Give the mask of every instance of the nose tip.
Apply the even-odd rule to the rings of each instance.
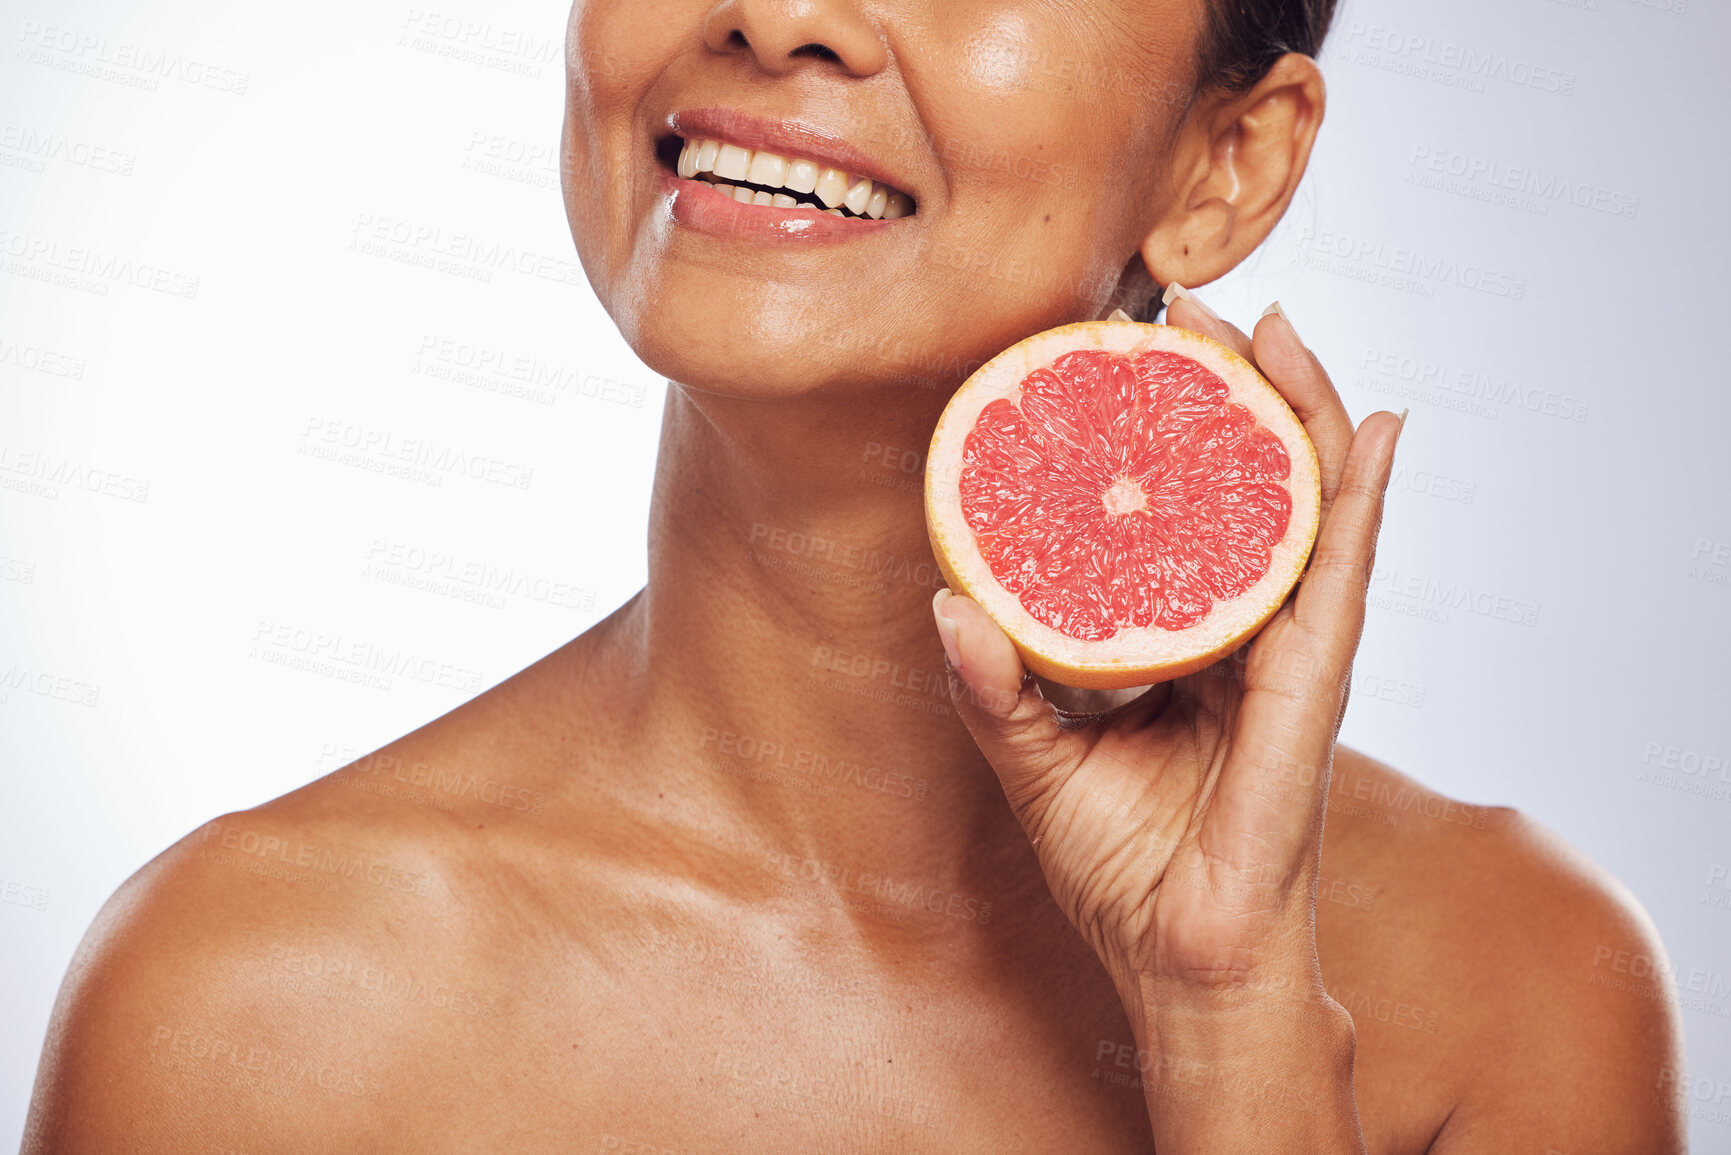
[[[710,11],[703,30],[704,43],[713,52],[749,56],[761,70],[772,75],[786,75],[804,67],[831,67],[857,78],[879,73],[888,63],[888,50],[878,29],[853,0],[720,0]]]

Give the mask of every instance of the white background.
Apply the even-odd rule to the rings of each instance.
[[[447,7],[430,23],[408,6],[315,0],[286,7],[182,1],[152,5],[0,3],[0,917],[0,1148],[17,1143],[51,1001],[74,946],[100,903],[137,867],[201,820],[284,792],[435,717],[578,634],[641,585],[648,489],[664,385],[631,356],[578,274],[556,185],[564,8],[531,0]],[[1695,1151],[1731,1151],[1731,1102],[1710,1099],[1731,1074],[1731,677],[1731,402],[1715,342],[1728,318],[1724,67],[1731,12],[1722,0],[1355,0],[1340,13],[1324,57],[1332,103],[1310,174],[1287,221],[1252,262],[1205,296],[1242,323],[1275,296],[1332,369],[1354,415],[1410,405],[1346,738],[1447,794],[1526,810],[1622,878],[1658,922],[1682,990],[1691,1076],[1711,1081],[1693,1104]],[[504,482],[449,475],[437,486],[311,455],[322,434],[426,441],[488,460]],[[371,686],[284,665],[301,640],[324,636],[448,667]],[[413,586],[416,578],[474,564],[526,578],[519,591],[477,602]],[[416,264],[434,244],[516,255],[438,271]],[[489,367],[523,358],[555,383],[526,398]],[[356,246],[376,226],[409,241]]]

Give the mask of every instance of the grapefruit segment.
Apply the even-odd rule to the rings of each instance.
[[[934,553],[951,589],[974,598],[1005,631],[1034,673],[1084,689],[1146,685],[1201,669],[1237,647],[1277,611],[1304,568],[1320,521],[1320,481],[1315,452],[1299,420],[1271,385],[1244,359],[1211,339],[1176,327],[1113,320],[1061,326],[1022,341],[978,369],[950,400],[933,435],[925,480],[927,520]]]

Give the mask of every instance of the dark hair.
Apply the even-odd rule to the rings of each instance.
[[[1291,51],[1314,57],[1320,49],[1336,7],[1336,0],[1206,0],[1207,14],[1204,25],[1197,87],[1241,91],[1255,86],[1281,56]]]

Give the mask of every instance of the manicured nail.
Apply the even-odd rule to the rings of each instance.
[[[1259,317],[1266,317],[1272,315],[1277,316],[1282,320],[1296,333],[1296,328],[1278,300],[1274,300],[1262,313]]]
[[[1217,321],[1223,319],[1193,293],[1177,282],[1173,282],[1166,287],[1162,297],[1163,304],[1169,307],[1175,299],[1185,299],[1201,310],[1207,316]]]
[[[1302,346],[1303,339],[1298,337],[1295,327],[1279,301],[1275,299],[1262,313],[1259,317],[1278,316],[1285,324]]]
[[[1399,422],[1394,443],[1390,450],[1391,460],[1399,454],[1399,447],[1403,439],[1405,423],[1409,412],[1409,408],[1403,408],[1399,415]],[[1392,479],[1392,467],[1391,469],[1391,481]]]
[[[933,600],[933,610],[935,620],[943,647],[951,667],[960,671],[959,640],[959,633],[957,625],[942,609],[943,604],[953,594],[947,587],[937,590]]]
[[[1133,322],[1133,318],[1121,308],[1116,308],[1105,318],[1109,321],[1120,322]]]

